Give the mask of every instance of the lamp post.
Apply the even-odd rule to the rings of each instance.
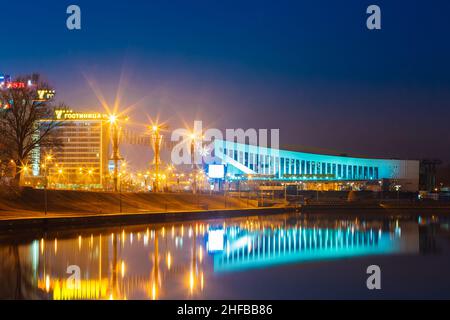
[[[48,182],[48,162],[52,160],[52,156],[50,155],[46,155],[44,161],[45,176],[44,187],[44,210],[45,210],[44,214],[47,215],[48,209],[48,198],[47,194]]]
[[[120,176],[119,187],[119,205],[120,213],[122,213],[122,179]],[[118,175],[121,176],[121,174]]]
[[[150,172],[148,170],[145,175],[144,173],[144,187],[145,191],[148,191],[147,186],[147,180],[149,176]]]
[[[190,145],[191,157],[191,161],[193,173],[193,194],[197,193],[197,176],[198,166],[196,154],[197,149],[196,148],[197,139],[199,139],[199,141],[203,141],[204,136],[200,133],[195,131],[190,134],[190,139],[191,143]]]
[[[22,185],[26,185],[27,183],[26,178],[29,171],[29,168],[27,164],[23,164],[21,168],[20,175],[20,180],[19,184]]]
[[[159,191],[159,186],[160,174],[159,170],[160,164],[160,150],[163,137],[160,130],[167,129],[167,126],[166,126],[162,124],[152,124],[150,128],[151,130],[151,134],[153,141],[154,156],[155,174],[154,191],[157,192]]]
[[[114,192],[118,192],[118,163],[121,158],[119,152],[119,136],[118,119],[116,115],[113,114],[109,116],[109,119],[110,127],[112,138],[112,147],[113,151],[111,159],[112,160],[114,161],[113,184],[114,188]]]
[[[394,187],[397,192],[397,203],[399,203],[399,197],[401,186],[402,185],[395,185]]]

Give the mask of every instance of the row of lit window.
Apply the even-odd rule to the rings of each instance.
[[[292,159],[283,157],[277,157],[246,152],[229,149],[225,149],[222,151],[231,158],[249,168],[249,169],[261,174],[274,174],[281,177],[286,174],[331,174],[338,178],[347,179],[379,179],[379,171],[378,167],[373,166],[360,166],[334,163]]]

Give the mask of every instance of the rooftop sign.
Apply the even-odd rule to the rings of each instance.
[[[108,116],[106,114],[98,113],[92,113],[74,112],[71,110],[56,109],[55,112],[55,119],[58,120],[107,120]]]

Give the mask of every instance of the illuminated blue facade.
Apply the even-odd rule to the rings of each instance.
[[[417,191],[419,178],[419,161],[411,160],[375,159],[328,155],[299,152],[262,147],[221,140],[214,140],[214,154],[227,168],[227,176],[232,179],[236,177],[250,177],[254,179],[262,179],[318,181],[364,181],[388,179],[401,184],[403,191]]]
[[[402,239],[400,227],[398,227],[392,232],[374,228],[359,230],[353,227],[341,228],[308,228],[296,227],[286,228],[282,227],[276,228],[268,228],[251,232],[247,230],[233,227],[222,229],[223,239],[218,246],[217,235],[208,240],[207,246],[208,250],[214,254],[214,272],[236,271],[255,268],[292,263],[299,263],[373,255],[381,255],[411,252],[417,252],[418,248],[416,243],[410,246],[406,245],[406,239]],[[220,230],[214,230],[216,234]],[[212,246],[215,250],[210,250]]]

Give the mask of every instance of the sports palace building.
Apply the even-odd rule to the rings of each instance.
[[[419,191],[419,160],[411,160],[381,159],[318,154],[268,148],[222,140],[214,140],[214,155],[219,161],[219,165],[223,165],[223,173],[228,181],[254,181],[255,183],[266,184],[271,181],[275,184],[301,184],[303,190],[371,190],[375,191],[382,190],[396,190],[414,192]]]

